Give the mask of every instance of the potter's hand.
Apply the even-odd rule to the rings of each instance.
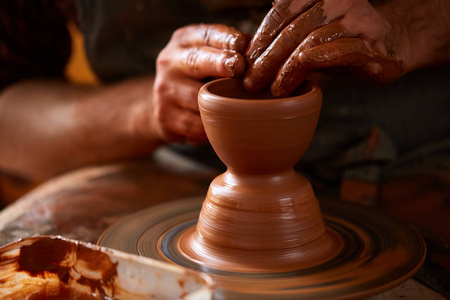
[[[153,96],[154,117],[159,133],[164,140],[171,142],[198,144],[206,142],[207,138],[200,118],[197,100],[198,92],[203,83],[202,79],[210,77],[233,77],[242,76],[245,70],[245,61],[242,54],[246,47],[248,42],[247,36],[232,28],[222,25],[191,25],[180,29],[175,32],[167,46],[162,50],[157,59],[157,65]]]
[[[244,83],[247,89],[254,91],[260,90],[270,83],[272,92],[275,96],[288,96],[305,78],[312,70],[333,67],[344,67],[353,71],[366,78],[376,82],[390,82],[400,77],[403,73],[402,63],[397,54],[399,40],[395,38],[395,34],[390,23],[365,0],[276,0],[272,8],[266,16],[246,51],[246,59],[250,66],[245,76]]]

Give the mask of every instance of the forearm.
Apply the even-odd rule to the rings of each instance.
[[[426,67],[449,63],[450,59],[450,1],[446,0],[431,0],[427,1],[417,0],[385,0],[375,7],[383,17],[389,22],[392,29],[395,34],[391,35],[387,44],[393,45],[393,51],[397,51],[398,59],[402,61],[406,73],[407,72]]]
[[[0,168],[32,179],[47,178],[62,172],[93,163],[98,163],[144,155],[156,148],[161,142],[152,127],[150,120],[151,111],[152,79],[144,78],[129,81],[113,86],[94,88],[70,85],[61,81],[30,81],[18,83],[5,89],[0,95]]]

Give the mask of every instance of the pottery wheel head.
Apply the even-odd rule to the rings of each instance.
[[[151,207],[122,220],[108,229],[99,240],[100,245],[175,264],[191,269],[209,274],[218,284],[217,297],[229,299],[252,299],[299,299],[362,298],[377,294],[394,287],[412,276],[422,264],[425,254],[425,244],[419,233],[410,227],[398,221],[365,208],[337,201],[319,201],[323,212],[327,232],[342,243],[342,247],[328,259],[312,265],[299,266],[292,270],[268,271],[243,270],[234,271],[212,268],[185,256],[180,248],[180,238],[191,231],[195,227],[204,197],[196,197],[177,201]]]

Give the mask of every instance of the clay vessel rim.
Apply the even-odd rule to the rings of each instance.
[[[317,94],[322,94],[321,90],[319,86],[313,82],[305,80],[305,84],[308,85],[308,91],[305,93],[297,95],[281,98],[263,98],[265,97],[257,98],[258,97],[245,99],[246,98],[238,98],[225,96],[214,93],[210,90],[211,86],[227,81],[232,82],[236,82],[243,79],[231,78],[220,78],[207,83],[202,86],[199,92],[199,99],[201,94],[201,96],[204,100],[225,102],[230,104],[251,105],[259,106],[263,103],[266,105],[275,105],[280,103],[291,102],[299,102],[311,105],[315,102],[317,103],[317,109],[320,109],[322,102],[316,99],[322,97],[317,97]]]

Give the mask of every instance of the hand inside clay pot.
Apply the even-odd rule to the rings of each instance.
[[[274,2],[273,6],[264,19],[246,51],[246,58],[249,68],[245,75],[244,84],[249,91],[260,91],[271,82],[271,89],[274,96],[283,97],[288,96],[307,76],[313,70],[333,67],[342,67],[348,69],[368,80],[383,83],[393,81],[414,68],[412,55],[407,48],[411,42],[395,7],[390,7],[386,4],[376,7],[372,6],[367,0],[314,0],[279,0]]]

